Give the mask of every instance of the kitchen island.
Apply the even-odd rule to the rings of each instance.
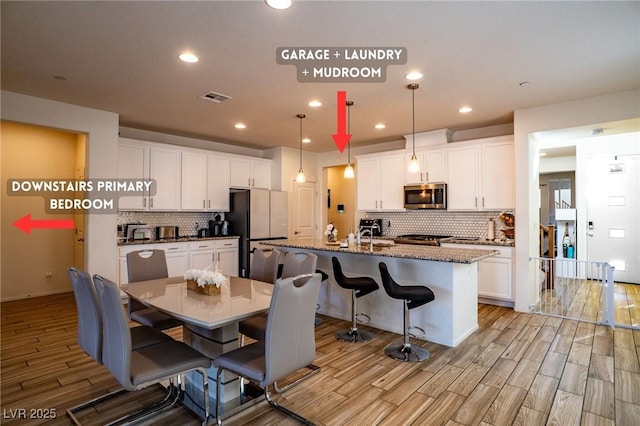
[[[435,300],[411,311],[411,325],[426,330],[424,340],[455,347],[478,328],[477,314],[478,294],[478,261],[498,254],[497,250],[466,249],[397,244],[381,241],[370,250],[369,243],[342,248],[334,243],[317,240],[276,240],[263,243],[284,252],[310,251],[318,256],[318,268],[329,275],[329,281],[321,288],[319,297],[320,313],[347,320],[351,319],[351,292],[340,287],[334,280],[331,257],[336,256],[342,265],[343,270],[347,276],[370,276],[378,282],[380,289],[358,300],[358,310],[370,316],[369,326],[401,334],[403,333],[403,301],[390,298],[383,289],[378,266],[379,262],[385,262],[391,274],[399,284],[427,285],[435,293]]]

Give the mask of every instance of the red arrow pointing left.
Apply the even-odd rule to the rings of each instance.
[[[74,219],[46,220],[32,220],[30,214],[28,214],[14,222],[13,225],[27,234],[30,234],[32,229],[74,229]]]

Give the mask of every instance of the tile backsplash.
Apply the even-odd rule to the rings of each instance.
[[[143,212],[129,211],[127,212],[118,212],[117,217],[117,224],[122,225],[136,223],[141,223],[149,225],[152,227],[159,226],[178,226],[180,236],[192,236],[197,234],[197,228],[207,228],[209,220],[213,220],[216,213],[212,212]],[[224,213],[219,213],[223,221],[224,219]]]
[[[506,226],[499,220],[500,211],[462,212],[417,210],[404,212],[367,213],[367,217],[383,219],[383,235],[391,237],[406,234],[420,234],[453,236],[469,238],[486,238],[489,219],[493,218],[495,222],[495,238],[502,238],[504,233],[500,232]]]

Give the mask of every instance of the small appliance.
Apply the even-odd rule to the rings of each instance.
[[[412,185],[404,186],[404,207],[407,209],[447,209],[447,183],[428,183],[430,184]]]
[[[127,240],[152,240],[152,230],[149,225],[141,224],[137,224],[133,225],[127,225]]]
[[[361,218],[359,224],[359,228],[370,229],[372,230],[372,234],[374,237],[382,235],[382,231],[383,219],[373,218]]]
[[[156,239],[158,240],[171,239],[175,239],[179,237],[179,226],[158,226],[155,228],[156,234]]]

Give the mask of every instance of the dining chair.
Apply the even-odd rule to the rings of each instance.
[[[279,263],[281,255],[281,252],[277,250],[270,250],[254,249],[250,270],[249,278],[260,281],[271,283],[275,283],[277,276]]]
[[[127,263],[128,283],[164,278],[168,278],[168,269],[164,250],[156,249],[150,250],[139,250],[126,254]],[[128,308],[129,316],[132,320],[141,324],[161,330],[176,327],[182,325],[182,322],[171,316],[149,307],[129,297]]]
[[[102,327],[103,320],[96,290],[90,275],[86,272],[70,266],[68,272],[76,302],[78,329],[78,346],[97,362],[102,364],[102,346],[103,342]],[[141,326],[130,329],[132,345],[134,350],[147,346],[174,340],[169,336],[151,327]],[[81,424],[76,417],[75,413],[123,393],[124,388],[101,396],[67,409],[67,414],[75,424]],[[170,388],[163,402],[169,398],[171,390]]]
[[[216,389],[219,395],[223,370],[231,371],[256,383],[264,392],[264,396],[271,406],[282,413],[308,425],[314,425],[310,421],[280,405],[272,400],[268,387],[281,379],[312,363],[315,358],[314,316],[321,280],[320,274],[315,273],[296,277],[282,278],[276,281],[268,313],[265,339],[230,351],[215,358],[213,364],[217,369]],[[218,425],[222,425],[219,400],[216,404],[216,417]]]
[[[93,276],[103,314],[103,341],[102,362],[126,391],[136,391],[168,379],[176,378],[179,385],[176,398],[168,405],[154,406],[152,410],[138,411],[115,421],[119,423],[132,420],[139,421],[168,410],[184,396],[181,387],[181,376],[191,371],[199,371],[203,377],[204,416],[202,424],[206,426],[209,415],[208,369],[211,365],[211,359],[184,343],[173,340],[133,350],[131,335],[128,331],[128,319],[120,299],[119,289],[115,283],[98,275]]]

